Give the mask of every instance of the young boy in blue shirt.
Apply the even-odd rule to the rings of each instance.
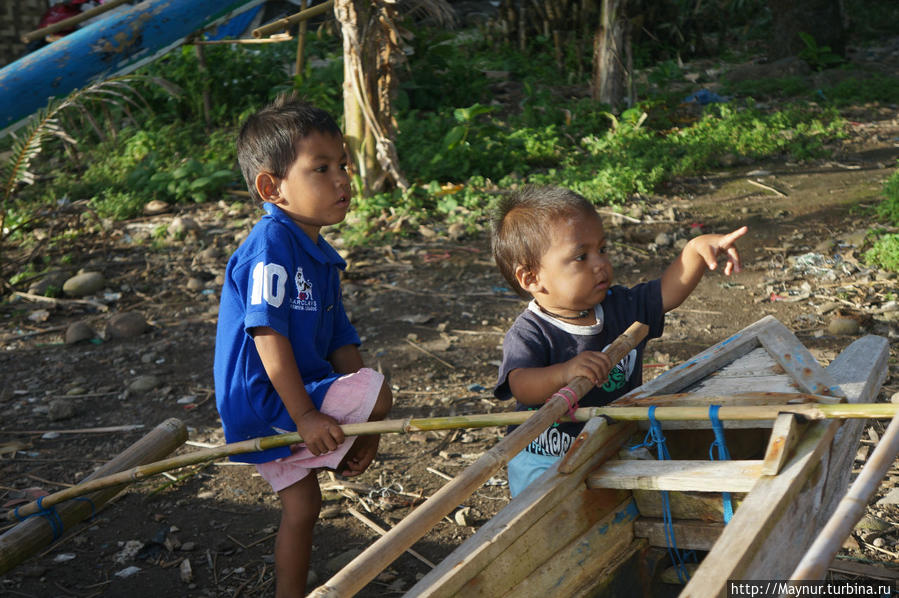
[[[364,367],[359,350],[360,339],[345,312],[341,297],[339,273],[347,264],[320,235],[321,228],[341,222],[349,209],[351,192],[344,138],[330,114],[289,96],[280,96],[273,104],[247,118],[237,140],[238,159],[252,198],[262,203],[265,213],[228,262],[218,318],[214,371],[216,401],[228,443],[290,431],[299,431],[303,444],[241,455],[233,459],[253,463],[279,496],[283,512],[275,546],[276,596],[304,596],[312,545],[312,532],[322,504],[316,473],[321,468],[336,469],[349,477],[361,473],[371,464],[379,444],[377,435],[345,439],[339,424],[384,419],[392,403],[391,391],[380,373]]]
[[[516,398],[516,410],[536,409],[573,378],[583,375],[597,385],[578,402],[582,406],[602,406],[642,384],[642,361],[646,340],[662,336],[665,313],[679,306],[695,288],[706,271],[716,269],[718,254],[727,254],[726,276],[741,269],[735,241],[746,233],[746,226],[725,235],[709,234],[692,238],[660,278],[628,288],[613,284],[613,270],[600,217],[591,202],[567,189],[552,187],[528,187],[499,201],[492,223],[492,249],[496,263],[505,279],[518,294],[531,300],[526,310],[519,315],[504,338],[503,357],[494,394],[498,399]],[[510,493],[514,497],[566,453],[584,424],[560,423],[550,427],[508,463]],[[619,363],[613,365],[603,351],[636,320],[650,326],[646,339]]]

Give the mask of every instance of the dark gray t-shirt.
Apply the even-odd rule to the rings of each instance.
[[[608,380],[602,387],[596,387],[578,402],[581,407],[605,405],[642,384],[642,369],[643,351],[648,340],[660,337],[663,331],[664,317],[661,294],[661,281],[658,279],[631,287],[613,286],[602,303],[595,307],[597,324],[590,326],[573,325],[542,313],[533,301],[517,318],[505,336],[503,347],[503,358],[494,395],[501,399],[513,399],[508,381],[508,375],[513,369],[544,367],[569,360],[582,351],[602,351],[633,323],[639,321],[649,326],[649,332],[645,340],[613,367]],[[560,423],[550,427],[525,449],[537,455],[563,456],[583,427],[583,423]],[[516,410],[528,410],[537,408],[517,403]]]

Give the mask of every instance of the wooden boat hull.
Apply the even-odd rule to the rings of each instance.
[[[50,98],[61,97],[94,81],[130,72],[165,53],[199,30],[225,20],[232,14],[251,8],[264,0],[147,0],[109,13],[105,17],[31,53],[0,69],[0,134],[12,128],[37,110],[46,106]]]
[[[674,475],[657,473],[658,464],[646,460],[633,465],[615,459],[622,447],[640,435],[635,424],[608,424],[599,418],[589,421],[575,446],[564,459],[519,495],[410,590],[407,596],[525,596],[549,594],[563,596],[726,596],[728,579],[787,579],[847,489],[852,461],[864,422],[859,420],[794,423],[789,429],[794,441],[778,436],[781,423],[742,430],[728,421],[725,426],[734,462],[708,467],[700,464]],[[824,369],[783,325],[769,316],[619,399],[620,405],[651,402],[654,395],[686,392],[685,399],[756,391],[806,393],[846,398],[850,402],[872,402],[885,378],[889,344],[883,338],[870,336],[857,340]],[[676,541],[680,548],[708,551],[686,586],[661,583],[659,573],[666,567],[667,544],[660,516],[660,489],[669,489]],[[708,452],[709,431],[678,430],[664,422],[670,450],[676,453],[679,441],[688,439]],[[735,489],[738,504],[732,520],[725,526],[721,518],[721,488]],[[770,435],[788,441],[778,463],[775,443],[763,445]],[[640,463],[650,464],[640,476],[620,471],[639,469]],[[761,468],[779,467],[777,475],[763,475]],[[743,460],[753,449],[765,459]]]

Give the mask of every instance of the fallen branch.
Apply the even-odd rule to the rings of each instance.
[[[367,526],[378,533],[382,536],[386,534],[387,530],[383,529],[374,522],[359,512],[352,508],[348,508],[348,512],[362,522]],[[437,566],[417,552],[410,548],[405,551],[431,568]]]

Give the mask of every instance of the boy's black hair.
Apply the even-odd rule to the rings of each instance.
[[[269,105],[250,116],[243,125],[237,138],[237,153],[238,161],[250,194],[257,201],[262,201],[255,188],[255,180],[258,173],[268,172],[279,178],[284,178],[289,168],[296,158],[297,141],[313,133],[324,133],[341,136],[341,131],[335,120],[329,113],[302,100],[294,92],[280,95]]]
[[[560,218],[576,214],[596,215],[595,207],[584,197],[566,188],[556,187],[527,186],[501,198],[495,207],[491,222],[491,243],[494,259],[502,275],[515,292],[523,298],[531,297],[520,285],[515,276],[515,269],[520,266],[533,270],[537,269],[551,242],[549,233],[552,223]]]

